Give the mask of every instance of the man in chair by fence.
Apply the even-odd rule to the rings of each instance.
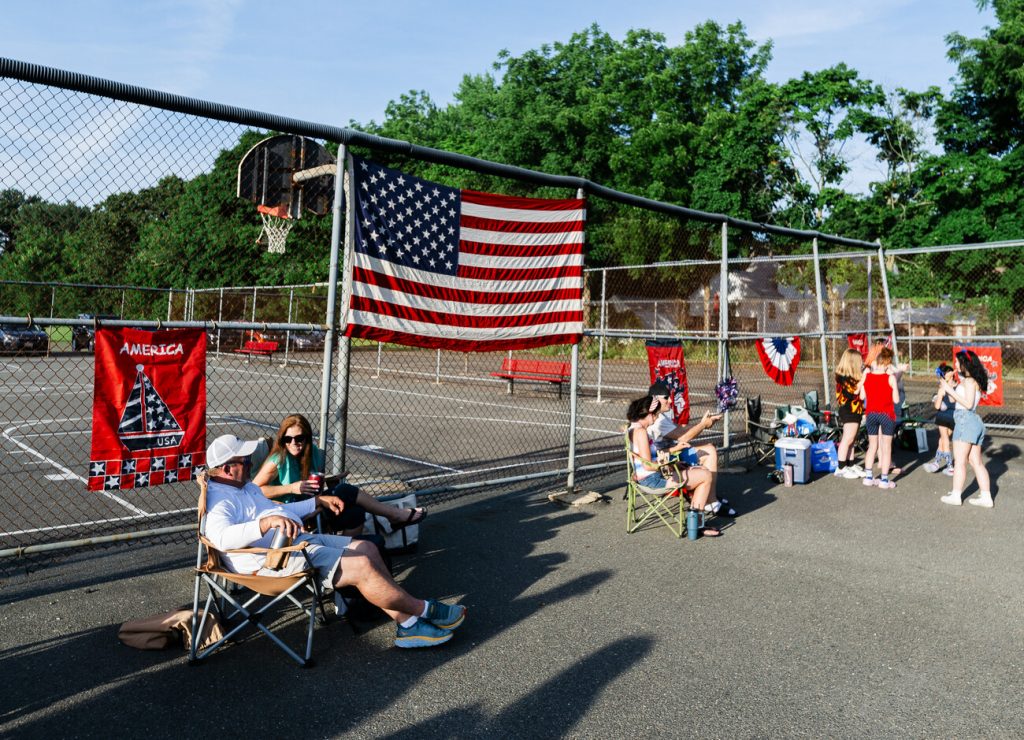
[[[648,394],[660,402],[660,411],[655,421],[648,429],[648,435],[651,441],[652,456],[659,452],[667,452],[678,453],[680,462],[693,466],[700,466],[709,470],[712,475],[709,503],[705,507],[706,511],[735,516],[735,510],[727,507],[723,512],[720,507],[729,503],[727,499],[717,497],[718,457],[717,449],[713,444],[691,445],[690,442],[722,417],[706,412],[698,423],[688,428],[676,425],[672,415],[671,390],[665,382],[657,381],[649,387]]]
[[[326,495],[282,505],[271,502],[251,480],[251,456],[259,441],[243,441],[232,435],[224,435],[214,440],[207,452],[209,475],[205,536],[223,553],[226,564],[233,572],[275,576],[300,571],[307,566],[304,558],[293,557],[280,571],[267,568],[264,554],[224,552],[249,547],[269,547],[275,530],[280,529],[295,542],[308,542],[306,551],[324,587],[334,587],[336,602],[338,589],[348,586],[356,587],[367,600],[387,613],[397,623],[396,646],[406,648],[435,646],[448,641],[465,616],[466,607],[415,598],[394,582],[376,546],[371,542],[340,536],[302,533],[303,519],[322,507],[340,515],[344,505],[340,499]]]

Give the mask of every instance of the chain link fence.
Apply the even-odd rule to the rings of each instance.
[[[1020,300],[983,301],[969,287],[986,281],[981,268],[958,262],[957,250],[883,252],[869,244],[749,223],[619,194],[592,183],[544,175],[299,121],[218,106],[0,60],[0,315],[6,323],[37,324],[46,332],[42,348],[10,348],[0,359],[3,386],[0,479],[0,551],[12,552],[64,542],[158,532],[160,537],[188,537],[197,492],[186,482],[107,495],[83,490],[89,455],[93,373],[89,336],[98,323],[202,326],[207,332],[207,436],[231,433],[247,437],[273,434],[286,414],[302,413],[324,439],[333,468],[375,495],[415,490],[434,501],[468,492],[578,485],[622,466],[621,433],[627,401],[644,393],[649,383],[646,341],[680,339],[694,411],[712,407],[716,383],[729,372],[738,378],[742,396],[761,395],[768,404],[799,402],[805,389],[831,396],[829,375],[849,333],[895,334],[902,361],[909,361],[908,396],[924,400],[934,389],[928,370],[959,338],[987,336],[1002,343],[1008,401],[993,419],[1020,429]],[[242,153],[272,130],[310,136],[325,144],[355,144],[451,167],[445,184],[549,197],[582,187],[588,192],[585,336],[577,348],[551,347],[512,355],[575,365],[577,383],[510,383],[499,375],[509,353],[456,353],[357,340],[328,352],[330,217],[302,219],[293,230],[285,257],[269,256],[259,243],[260,219],[251,205],[235,197],[233,175]],[[803,355],[795,387],[777,387],[763,373],[753,347],[757,337],[800,335]],[[198,256],[211,245],[237,257],[232,264],[257,264],[265,283],[240,287],[230,267],[210,275]],[[705,439],[742,451],[746,424],[740,411]],[[949,295],[921,290],[922,269],[960,270]],[[236,353],[247,339],[277,341],[281,349],[268,359]],[[993,251],[990,266],[1020,261],[1018,243]],[[154,287],[104,285],[113,274]],[[59,270],[59,283],[35,279]]]

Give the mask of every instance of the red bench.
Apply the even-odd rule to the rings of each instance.
[[[571,363],[553,360],[507,358],[503,360],[501,372],[491,372],[492,376],[504,378],[508,381],[507,391],[509,395],[513,394],[515,380],[523,380],[552,383],[558,386],[559,399],[562,394],[562,383],[571,379]]]
[[[234,349],[233,353],[245,354],[249,356],[256,355],[266,356],[272,360],[273,353],[277,351],[279,346],[278,342],[268,341],[263,341],[247,340],[242,348]]]

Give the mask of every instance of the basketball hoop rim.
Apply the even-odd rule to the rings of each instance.
[[[291,217],[287,205],[269,206],[257,204],[257,211],[262,214],[284,219],[290,219]]]

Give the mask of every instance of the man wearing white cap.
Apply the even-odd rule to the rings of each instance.
[[[466,611],[463,605],[448,605],[438,601],[417,599],[396,584],[387,569],[376,546],[371,542],[340,536],[302,533],[303,518],[322,508],[340,514],[345,504],[335,496],[323,495],[282,505],[270,501],[250,479],[251,456],[258,446],[258,441],[243,441],[232,435],[223,435],[214,440],[208,448],[206,462],[209,468],[205,536],[221,551],[251,547],[270,547],[274,529],[280,529],[295,542],[309,542],[306,550],[325,588],[339,589],[346,586],[355,586],[368,601],[385,611],[397,623],[396,646],[405,648],[434,646],[447,642],[464,619]],[[263,554],[224,552],[225,562],[232,571],[272,576],[289,574],[305,568],[305,559],[293,558],[279,571],[266,568]]]

